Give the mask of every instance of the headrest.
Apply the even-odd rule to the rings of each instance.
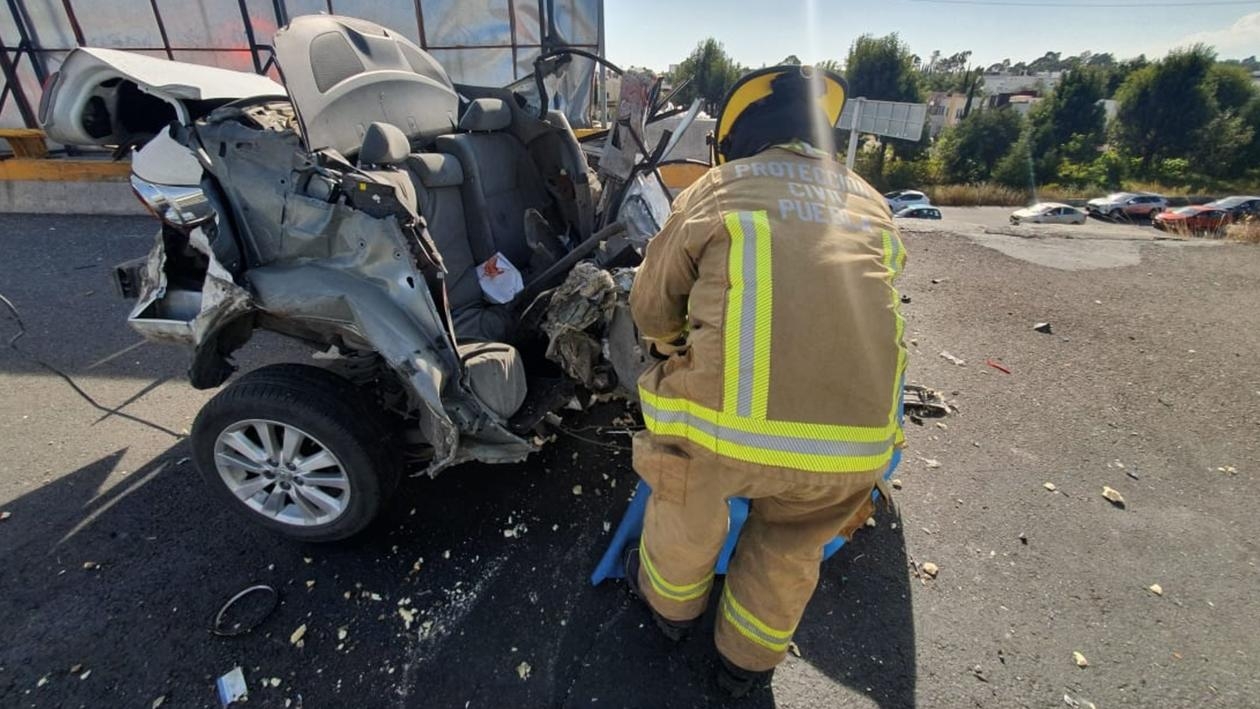
[[[512,116],[511,110],[503,100],[494,98],[480,98],[472,101],[466,110],[459,124],[459,129],[470,132],[479,132],[503,130],[511,126]]]
[[[436,153],[412,154],[407,161],[409,170],[414,173],[423,185],[430,188],[457,186],[462,184],[464,176],[459,160],[451,155]]]
[[[409,141],[401,129],[391,124],[379,122],[372,122],[368,127],[363,138],[358,158],[358,162],[363,165],[393,165],[403,162],[406,158],[410,151]]]

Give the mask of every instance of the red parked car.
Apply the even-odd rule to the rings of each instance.
[[[1155,228],[1171,232],[1190,234],[1217,233],[1232,221],[1232,215],[1227,210],[1203,205],[1185,207],[1160,213],[1154,217],[1153,222]]]

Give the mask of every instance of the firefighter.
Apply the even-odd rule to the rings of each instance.
[[[906,255],[882,195],[836,160],[833,129],[845,101],[846,83],[833,73],[795,64],[760,70],[743,77],[728,94],[715,128],[715,166],[676,199],[671,217],[649,244],[629,299],[636,324],[659,360],[638,380],[646,429],[633,439],[633,467],[652,489],[640,544],[626,555],[626,572],[632,588],[650,606],[657,626],[671,639],[680,640],[705,609],[715,584],[714,566],[728,531],[728,497],[750,498],[750,510],[720,592],[716,624],[719,686],[738,697],[765,683],[783,658],[818,580],[823,545],[839,535],[847,537],[872,513],[872,491],[880,487],[895,449],[905,446],[899,409],[906,359],[898,296],[893,284]]]

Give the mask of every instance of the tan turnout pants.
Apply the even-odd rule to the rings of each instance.
[[[826,475],[750,465],[717,456],[680,438],[659,438],[643,431],[634,440],[634,468],[654,491],[647,506],[640,551],[639,585],[651,606],[665,618],[677,621],[693,620],[704,612],[714,580],[714,566],[728,532],[728,497],[747,497],[751,501],[749,514],[728,569],[716,620],[716,644],[723,657],[750,672],[772,669],[783,660],[793,634],[818,581],[823,545],[838,535],[849,537],[872,513],[871,495],[880,473]]]

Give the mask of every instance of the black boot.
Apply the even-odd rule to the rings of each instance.
[[[666,618],[653,609],[640,589],[638,580],[641,563],[637,544],[626,552],[624,563],[624,571],[626,580],[633,595],[643,601],[648,607],[652,614],[655,624],[665,637],[672,642],[677,643],[684,640],[695,623],[695,620],[685,621],[674,621]]]
[[[741,698],[758,689],[770,686],[774,671],[773,669],[760,672],[755,672],[743,669],[732,663],[719,653],[720,665],[717,671],[717,683],[720,688],[733,698]]]

